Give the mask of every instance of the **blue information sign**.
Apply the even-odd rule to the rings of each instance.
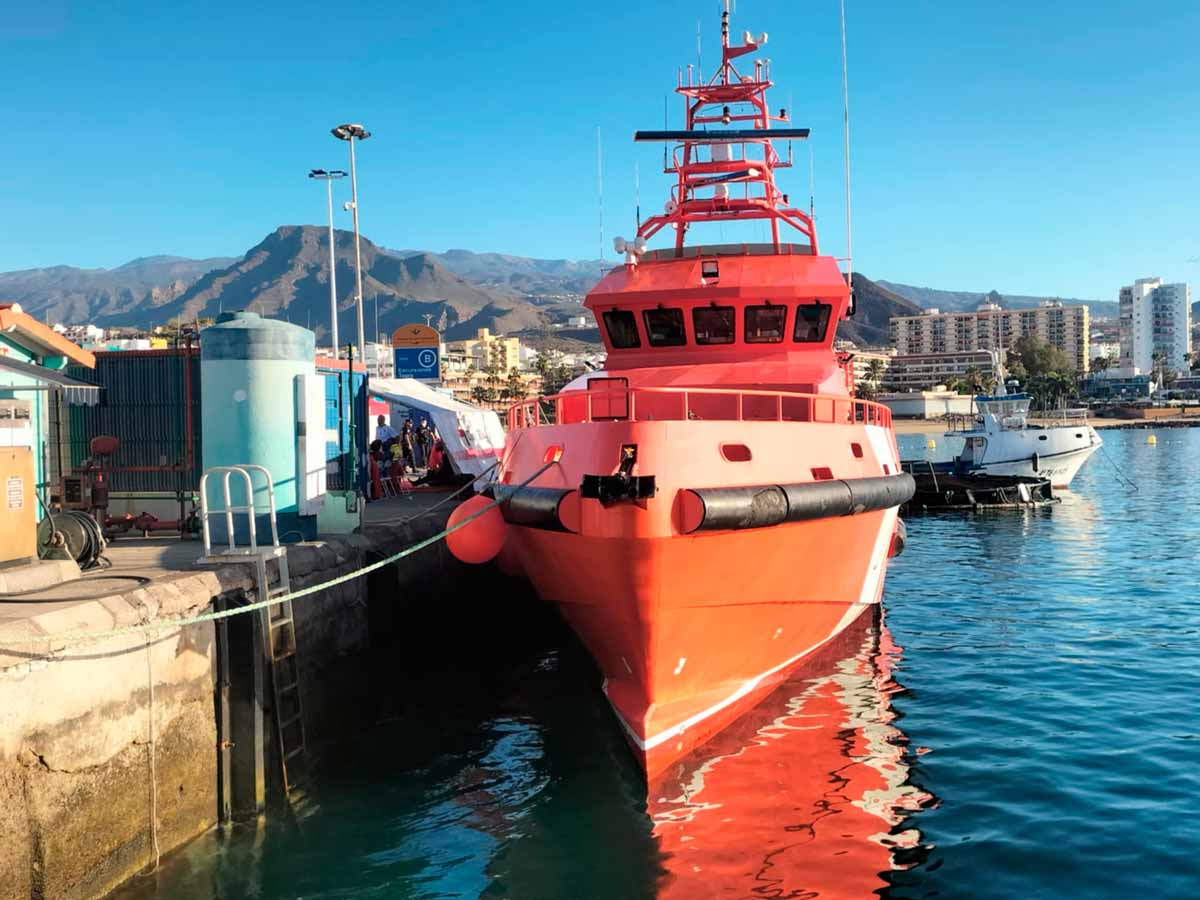
[[[436,380],[440,378],[439,357],[439,347],[393,347],[395,378],[412,378],[422,380]]]

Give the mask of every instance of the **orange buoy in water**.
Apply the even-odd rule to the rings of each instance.
[[[506,535],[506,524],[499,508],[493,507],[463,527],[448,534],[446,538],[447,547],[456,558],[465,563],[474,564],[486,563],[495,558],[503,547]],[[484,496],[474,496],[461,504],[451,513],[446,527],[452,527],[489,506],[493,502]]]

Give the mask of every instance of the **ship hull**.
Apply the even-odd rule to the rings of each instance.
[[[640,765],[652,779],[749,710],[799,666],[878,602],[896,518],[895,509],[760,529],[662,537],[600,537],[514,528],[509,547],[541,597],[556,604],[596,661],[604,677],[603,690]]]
[[[1049,478],[1054,488],[1067,488],[1082,466],[1101,445],[1097,442],[1074,449],[1062,451],[1052,456],[1039,457],[1037,466],[1029,459],[992,463],[986,463],[974,470],[982,474],[991,475],[1009,475],[1044,478]]]
[[[950,433],[947,437],[963,437],[969,441],[982,442],[984,449],[981,455],[977,449],[973,458],[963,455],[971,472],[988,475],[1033,477],[1049,479],[1054,488],[1067,488],[1084,463],[1102,446],[1102,439],[1090,425],[1081,424],[1072,426],[1059,426]]]

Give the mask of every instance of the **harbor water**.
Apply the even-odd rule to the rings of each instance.
[[[1195,557],[1200,540],[1200,429],[1160,430],[1152,447],[1145,431],[1110,431],[1061,504],[1036,510],[911,516],[908,549],[890,568],[881,617],[866,616],[752,712],[646,792],[600,694],[595,669],[565,630],[539,604],[500,592],[473,602],[512,609],[506,633],[427,634],[403,647],[380,650],[370,691],[379,702],[370,725],[324,752],[316,777],[291,807],[274,810],[265,826],[204,835],[116,893],[121,898],[568,898],[1020,898],[1200,897],[1200,863],[1191,806],[1200,794],[1199,595]],[[902,456],[922,455],[927,435],[901,437]]]

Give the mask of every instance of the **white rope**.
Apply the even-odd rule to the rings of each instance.
[[[286,594],[249,604],[177,619],[169,619],[97,631],[78,631],[49,635],[16,637],[0,639],[0,646],[27,646],[49,642],[59,644],[82,644],[137,633],[149,634],[222,619],[267,608],[304,597],[361,577],[429,547],[501,505],[502,499],[497,499],[457,523],[392,555],[335,578]],[[529,478],[514,487],[518,490],[528,485],[558,461],[551,461],[538,468]]]

